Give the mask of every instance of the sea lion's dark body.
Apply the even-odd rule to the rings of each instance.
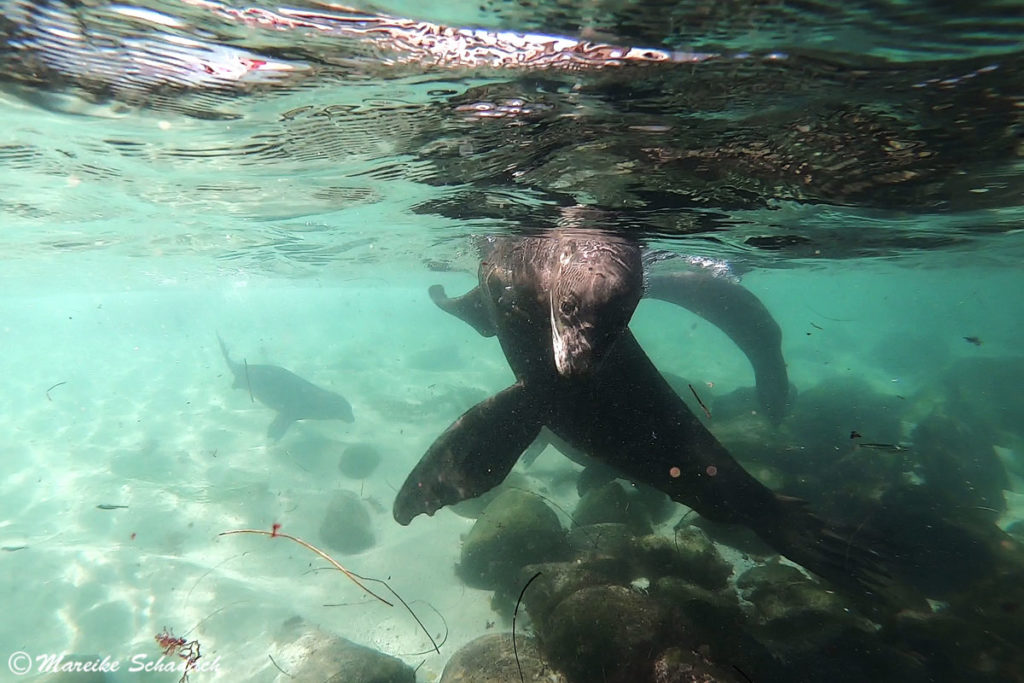
[[[820,520],[808,512],[801,501],[775,495],[743,469],[688,408],[658,372],[627,327],[631,307],[624,320],[621,299],[610,305],[610,315],[601,302],[591,316],[610,341],[590,374],[568,377],[555,368],[549,294],[560,285],[551,263],[552,244],[572,237],[497,238],[479,268],[479,287],[460,299],[448,299],[439,287],[432,288],[431,297],[446,310],[468,321],[484,334],[493,328],[518,382],[469,410],[438,438],[407,479],[395,501],[394,516],[399,523],[407,524],[416,516],[482,493],[501,482],[544,425],[573,447],[612,466],[631,479],[654,487],[712,520],[745,524],[785,555],[820,574],[835,579],[865,580],[865,576],[847,575],[847,571],[856,572],[864,553],[828,531]],[[634,282],[622,284],[634,306],[641,293]],[[627,241],[614,247],[614,251],[634,249]]]
[[[268,429],[268,437],[274,440],[280,439],[294,421],[304,419],[338,419],[350,422],[354,421],[351,405],[341,395],[319,387],[282,367],[270,365],[236,363],[230,357],[226,346],[218,335],[218,341],[225,359],[234,377],[233,387],[249,390],[254,399],[279,413]]]

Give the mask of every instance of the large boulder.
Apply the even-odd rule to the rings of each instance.
[[[656,601],[641,592],[620,586],[606,585],[585,588],[576,592],[559,604],[547,620],[542,635],[546,655],[555,667],[566,674],[572,682],[634,683],[653,680],[653,654],[664,650],[671,633],[665,614]]]
[[[285,648],[278,660],[278,665],[286,669],[295,681],[324,681],[328,683],[415,683],[415,671],[399,659],[337,636],[319,631],[312,631],[306,633]]]
[[[469,586],[509,592],[515,585],[521,568],[528,564],[562,560],[568,557],[568,549],[564,531],[555,513],[538,497],[519,490],[507,490],[494,499],[485,509],[463,542],[461,557],[457,570],[459,575]]]
[[[364,502],[354,492],[341,490],[335,493],[330,502],[320,529],[320,536],[325,545],[332,550],[342,554],[355,554],[373,547],[375,540],[371,519]]]
[[[676,531],[674,540],[656,535],[649,535],[633,539],[631,556],[637,566],[640,574],[650,579],[666,576],[680,576],[711,590],[716,590],[724,587],[733,571],[732,566],[722,558],[716,547],[701,530],[691,526]]]
[[[518,634],[514,649],[511,633],[494,633],[479,637],[464,646],[451,657],[445,667],[440,683],[525,683],[565,683],[565,678],[550,669],[541,656],[534,638]],[[518,673],[521,667],[522,679]]]

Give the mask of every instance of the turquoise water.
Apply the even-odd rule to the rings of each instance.
[[[397,490],[429,447],[460,415],[515,380],[498,343],[432,305],[426,289],[441,283],[453,297],[475,287],[479,237],[599,226],[645,245],[648,277],[718,268],[760,300],[782,330],[782,352],[795,398],[780,425],[769,424],[753,397],[751,365],[727,334],[679,305],[641,300],[630,329],[691,410],[748,470],[773,489],[801,498],[890,563],[891,580],[909,586],[905,603],[884,608],[804,575],[777,582],[739,578],[752,567],[774,567],[774,553],[703,526],[732,575],[711,589],[684,571],[632,567],[595,582],[658,614],[660,627],[628,635],[590,606],[574,629],[561,628],[528,593],[517,613],[517,638],[540,634],[544,661],[574,681],[609,680],[686,681],[682,658],[715,680],[1022,680],[1024,409],[1021,128],[1021,17],[1013,3],[982,3],[956,15],[930,3],[801,3],[391,3],[348,9],[315,4],[263,8],[208,2],[82,5],[7,1],[0,24],[0,422],[0,655],[3,680],[28,657],[33,678],[48,654],[121,662],[99,680],[178,680],[182,671],[138,673],[131,666],[159,660],[164,628],[203,646],[194,681],[371,679],[343,666],[337,637],[397,658],[410,668],[392,680],[438,681],[456,651],[480,636],[508,632],[526,573],[490,586],[467,580],[465,546],[481,510],[440,511],[401,527],[391,516]],[[224,361],[217,335],[244,369],[276,365],[350,402],[354,419],[300,419],[277,440],[267,433],[276,413]],[[584,468],[549,445],[535,461],[518,463],[504,486],[537,494],[570,537],[583,515],[577,481]],[[308,550],[285,539],[219,534],[238,529],[288,533],[322,548],[355,574],[387,580],[423,622],[375,600]],[[696,516],[674,503],[639,532],[678,546]],[[594,545],[574,559],[598,573],[631,554]],[[492,680],[520,680],[513,661],[491,653],[466,680],[485,680],[484,665],[505,666]],[[381,461],[354,477],[352,461],[372,450]],[[682,600],[665,575],[705,592]],[[480,29],[444,32],[427,21]]]

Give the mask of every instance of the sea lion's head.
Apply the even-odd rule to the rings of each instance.
[[[549,288],[550,319],[555,366],[562,377],[585,376],[596,369],[628,324],[643,292],[643,274],[639,247],[633,242],[612,238],[591,236],[567,239],[557,252]]]

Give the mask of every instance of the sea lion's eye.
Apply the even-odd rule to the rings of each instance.
[[[564,300],[560,305],[560,311],[564,316],[568,317],[573,315],[576,313],[577,307],[575,303],[569,300]]]

